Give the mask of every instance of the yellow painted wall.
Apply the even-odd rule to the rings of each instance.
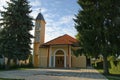
[[[47,67],[48,65],[48,48],[40,48],[39,53],[39,67]]]
[[[34,46],[34,51],[33,60],[34,58],[33,63],[34,67],[38,67],[39,65],[39,43],[35,43]]]
[[[40,48],[39,51],[39,67],[48,67],[49,61],[48,62],[49,58],[49,54],[48,53],[50,52],[48,52],[50,49],[48,51],[48,48]],[[85,69],[86,65],[86,56],[82,55],[82,56],[77,57],[73,55],[71,57],[72,61],[71,59],[71,66],[74,67],[84,67]],[[68,66],[69,61],[68,56],[68,46],[62,46],[64,47],[60,46],[51,46],[51,50],[53,56],[55,54],[53,53],[57,50],[63,49],[66,53],[67,55],[66,56],[66,60],[67,58],[66,62],[67,68]]]
[[[58,45],[54,46],[51,46],[52,55],[54,55],[54,52],[57,50],[63,49],[66,53],[67,56],[68,54],[68,46],[66,45],[62,45],[64,46],[60,45],[61,46]]]
[[[83,56],[79,56],[77,57],[73,55],[72,58],[72,67],[80,67],[85,68],[86,66],[86,56],[82,55]]]
[[[42,19],[40,22],[42,28],[40,30],[40,44],[43,44],[45,39],[45,24],[46,24]]]

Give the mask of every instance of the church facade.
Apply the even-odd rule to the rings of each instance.
[[[45,25],[46,23],[42,14],[40,13],[39,13],[35,21],[35,33],[34,46],[33,57],[33,61],[34,67],[38,67],[51,68],[64,68],[81,67],[86,67],[87,63],[86,65],[86,56],[82,55],[83,56],[79,56],[77,57],[73,55],[74,51],[80,48],[78,45],[78,41],[74,38],[66,34],[58,37],[52,40],[45,43],[44,44],[45,32]]]

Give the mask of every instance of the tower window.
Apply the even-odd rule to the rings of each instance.
[[[40,35],[40,31],[36,31],[35,34],[35,36],[39,36]]]
[[[35,34],[35,41],[38,42],[40,41],[40,31],[36,31]]]
[[[38,34],[35,38],[35,40],[36,42],[40,42],[40,36]]]
[[[36,22],[35,26],[36,26],[35,30],[40,30],[41,26],[39,22]]]

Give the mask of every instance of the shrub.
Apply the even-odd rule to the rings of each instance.
[[[103,69],[103,61],[95,63],[98,64],[94,67],[98,69]],[[108,60],[108,67],[111,68],[110,63]]]

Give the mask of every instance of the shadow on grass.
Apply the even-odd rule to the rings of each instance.
[[[4,78],[0,78],[0,80],[25,80],[23,79],[14,79]]]
[[[109,80],[120,80],[120,73],[116,72],[118,73],[113,72],[115,73],[110,72],[110,74],[106,75],[107,74],[103,74],[103,70],[97,70],[102,74]]]
[[[120,74],[108,74],[110,75],[104,75],[110,80],[120,80]]]

